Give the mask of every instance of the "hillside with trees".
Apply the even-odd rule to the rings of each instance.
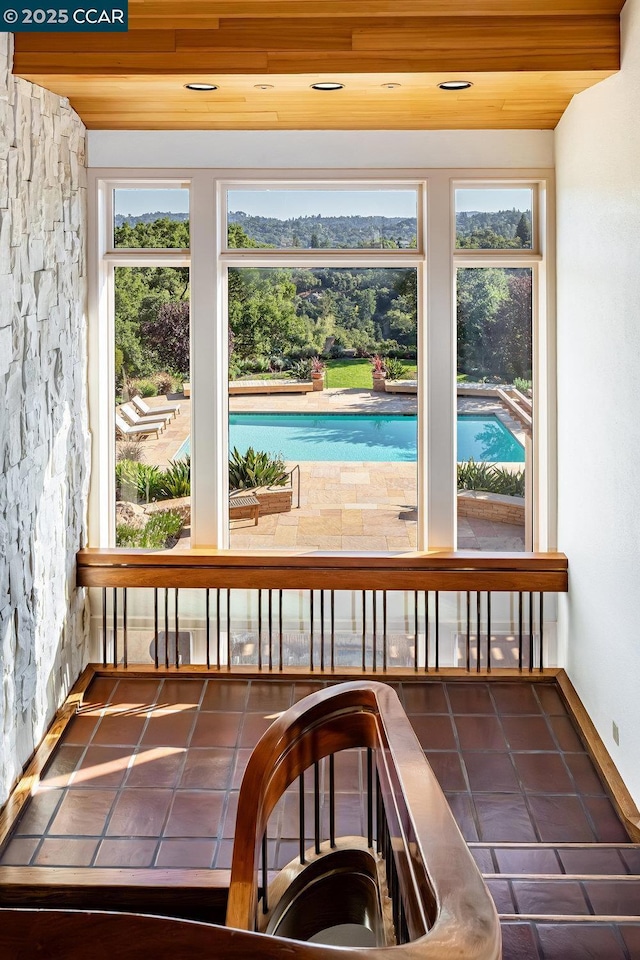
[[[417,351],[417,274],[415,269],[375,267],[229,269],[230,368],[232,377],[270,369],[286,369],[297,359],[312,356],[330,346],[333,356],[382,354],[414,359]],[[115,274],[115,322],[116,368],[121,382],[163,376],[176,379],[189,377],[189,269],[161,267],[117,267]],[[470,379],[531,377],[531,270],[481,267],[458,270],[458,372]],[[528,216],[520,211],[502,211],[497,214],[466,214],[459,242],[468,247],[523,247],[531,243]],[[151,215],[125,219],[115,230],[116,247],[181,248],[189,246],[188,223],[181,215],[163,214],[150,221]],[[370,225],[355,221],[385,220],[383,235],[389,245],[411,244],[410,224],[397,218],[308,218],[294,221],[310,221],[305,228],[310,245],[314,231],[319,243],[336,244],[337,231],[354,230],[350,237],[371,238]],[[229,223],[229,246],[239,248],[274,244],[279,223],[278,246],[294,222],[257,218],[268,222],[259,240],[250,236],[242,222]]]

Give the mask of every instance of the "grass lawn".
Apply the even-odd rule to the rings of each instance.
[[[329,389],[344,388],[372,389],[372,378],[370,361],[365,359],[337,359],[327,361],[327,370],[325,376],[325,387]],[[409,363],[404,364],[405,378],[416,378],[416,366]]]

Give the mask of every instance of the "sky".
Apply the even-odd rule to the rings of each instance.
[[[530,211],[532,197],[530,189],[506,188],[495,190],[483,188],[473,189],[465,188],[456,190],[456,212],[474,211],[479,212],[491,212],[499,210],[509,210],[514,208],[522,211],[526,210]]]
[[[416,217],[415,191],[410,190],[263,190],[229,190],[229,209],[259,216],[274,217],[285,220],[293,217],[313,215],[336,216],[343,215]],[[115,189],[115,213],[136,216],[144,213],[157,212],[186,213],[189,208],[189,191],[185,189],[132,189]],[[499,189],[456,189],[456,211],[494,211],[514,208],[524,210],[531,210],[531,193],[529,189],[507,188]]]

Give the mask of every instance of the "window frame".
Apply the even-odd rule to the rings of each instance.
[[[534,412],[536,425],[534,448],[534,549],[551,549],[555,543],[555,370],[552,255],[553,251],[553,173],[548,170],[475,171],[471,169],[369,170],[332,171],[331,177],[307,170],[258,171],[202,169],[146,170],[89,169],[89,227],[97,241],[89,244],[89,390],[91,425],[94,436],[89,514],[89,542],[97,546],[112,546],[115,528],[113,482],[115,463],[115,430],[113,420],[113,272],[116,266],[186,266],[190,268],[191,307],[192,455],[192,547],[228,548],[228,477],[224,465],[228,454],[228,365],[226,331],[227,274],[229,266],[371,266],[416,267],[418,274],[418,549],[455,549],[457,534],[455,466],[456,356],[455,273],[458,266],[534,266]],[[320,184],[326,189],[418,188],[417,249],[382,250],[234,248],[226,247],[226,193],[229,188],[311,189]],[[532,238],[536,237],[536,250],[472,250],[455,248],[455,188],[533,187]],[[167,188],[190,187],[190,250],[131,250],[113,247],[113,209],[107,198],[115,187]]]

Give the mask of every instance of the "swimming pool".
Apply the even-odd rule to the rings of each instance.
[[[244,452],[249,446],[281,455],[287,461],[348,461],[408,462],[416,460],[417,421],[415,416],[275,414],[234,413],[229,416],[230,428],[229,447]],[[496,416],[458,415],[457,432],[458,460],[525,463],[524,448]],[[190,453],[190,437],[177,452],[176,459]]]

